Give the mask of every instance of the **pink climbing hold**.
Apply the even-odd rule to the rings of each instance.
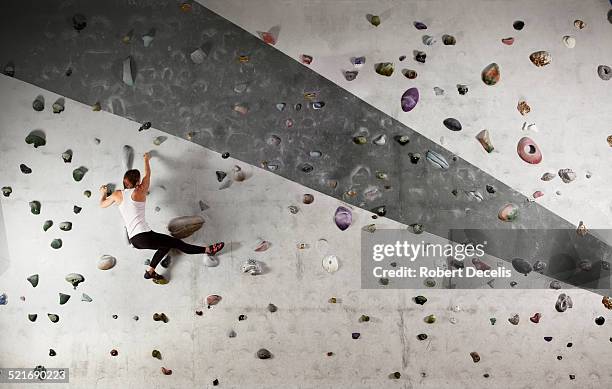
[[[527,137],[522,137],[518,143],[517,148],[517,152],[522,160],[530,164],[539,164],[542,160],[542,154],[539,148],[535,142],[531,138]]]

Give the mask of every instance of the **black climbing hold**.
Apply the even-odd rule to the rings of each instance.
[[[417,338],[422,341],[427,339],[429,335],[422,333],[417,335]]]
[[[73,205],[73,212],[76,214],[80,213],[82,209],[81,207],[75,205],[74,207]]]
[[[486,185],[486,191],[491,194],[494,194],[496,192],[496,188],[494,186],[490,185]]]
[[[552,341],[553,337],[547,336],[545,336],[544,339],[547,343],[548,342]]]
[[[421,156],[420,153],[409,153],[410,162],[413,164],[417,164],[420,159]]]
[[[218,379],[214,379],[212,383],[213,383],[213,386],[217,386],[219,385],[219,381]]]
[[[512,260],[512,264],[515,270],[520,273],[526,275],[531,272],[533,268],[531,264],[525,260],[520,258],[516,258]]]
[[[423,305],[427,302],[427,298],[423,296],[419,295],[414,298],[414,302],[419,305]]]
[[[454,131],[458,131],[462,130],[462,126],[458,120],[454,118],[446,118],[443,122],[444,126],[448,128],[449,130]]]
[[[458,92],[460,95],[464,95],[467,94],[468,90],[469,90],[467,86],[468,85],[458,84],[457,87]]]
[[[397,379],[401,378],[401,373],[399,372],[395,372],[392,374],[393,378]]]
[[[225,172],[221,171],[216,171],[216,175],[218,182],[222,182],[227,175]]]
[[[267,308],[269,312],[275,313],[278,309],[274,304],[270,303]]]
[[[455,45],[456,43],[456,39],[455,37],[451,35],[446,34],[442,36],[442,40],[444,45]]]
[[[112,349],[110,352],[111,357],[112,356],[116,356],[118,355],[118,351],[116,349]]]
[[[426,62],[426,53],[425,53],[421,51],[416,51],[415,54],[415,59],[417,62],[424,63]]]
[[[408,136],[406,135],[396,135],[394,138],[399,144],[403,146],[409,143],[410,141]]]
[[[78,31],[80,31],[84,29],[87,25],[87,19],[83,14],[77,13],[72,18],[73,28]]]
[[[571,342],[567,343],[568,344],[565,346],[569,348],[573,346],[573,344],[574,343]]]
[[[560,355],[558,355],[557,358],[557,360],[562,360],[563,357]]]
[[[264,348],[257,350],[257,357],[260,359],[270,359],[272,356],[271,352],[266,349],[262,349]]]
[[[24,164],[20,164],[20,168],[21,172],[25,174],[29,174],[32,173],[32,169],[28,167],[28,166]]]
[[[2,187],[2,192],[5,197],[9,197],[12,192],[12,188],[9,186],[4,186],[6,187]]]
[[[355,340],[360,338],[360,333],[356,332],[355,332],[351,334],[353,340],[354,338]]]
[[[56,356],[56,352],[52,349],[49,349],[49,356],[54,357],[52,356]]]
[[[225,152],[221,155],[223,159],[225,159],[229,158],[230,154],[229,152]]]
[[[525,24],[523,21],[518,20],[513,23],[513,28],[518,31],[522,30],[524,28]]]
[[[139,131],[147,130],[151,128],[151,122],[146,122],[142,124],[138,131],[141,132]]]
[[[118,315],[114,314],[113,313],[112,318],[116,320],[117,318],[118,320]]]
[[[6,76],[13,77],[14,77],[15,73],[15,66],[13,62],[11,61],[9,61],[5,66],[3,72]]]
[[[238,319],[239,321],[243,321],[247,319],[247,316],[243,314],[239,315]]]
[[[600,316],[595,319],[595,323],[600,326],[604,324],[605,322],[605,318],[602,316]]]
[[[486,373],[484,374],[483,375],[484,378],[488,378],[491,376],[487,373]]]
[[[571,374],[569,376],[570,380],[574,380],[575,379],[575,375]]]
[[[389,279],[387,278],[380,278],[379,281],[380,284],[384,286],[388,285],[389,283]]]
[[[363,315],[359,318],[359,322],[368,322],[370,321],[370,317],[367,315]]]
[[[32,106],[34,110],[39,112],[44,110],[44,98],[42,95],[38,95],[34,101],[33,100]]]
[[[423,23],[415,20],[414,25],[417,30],[423,30],[427,29],[427,26]]]
[[[72,68],[70,67],[66,70],[65,74],[68,78],[69,77],[72,75]]]
[[[372,212],[381,217],[384,217],[386,214],[386,206],[384,205],[378,207],[373,209]]]
[[[309,173],[313,171],[314,169],[314,168],[311,164],[305,163],[300,166],[300,170],[305,173]]]

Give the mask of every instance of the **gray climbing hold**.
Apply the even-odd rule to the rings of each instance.
[[[122,149],[122,162],[124,170],[131,170],[133,166],[134,153],[134,149],[130,146],[128,145],[124,145]]]
[[[555,305],[555,309],[559,312],[565,312],[568,308],[572,308],[573,307],[573,303],[570,297],[564,293],[563,293],[558,296],[558,297],[557,301]]]
[[[56,314],[50,314],[49,312],[48,316],[49,320],[53,323],[55,323],[59,322],[59,316]]]
[[[31,213],[36,215],[40,214],[41,207],[41,203],[38,201],[34,200],[34,201],[29,202]]]
[[[44,97],[41,95],[40,95],[36,97],[32,104],[32,106],[34,110],[39,112],[44,110],[44,105],[45,107],[44,101]]]
[[[46,138],[45,133],[41,130],[34,130],[29,133],[29,134],[25,139],[26,144],[31,144],[36,148],[37,148],[46,144]]]
[[[32,173],[32,169],[28,167],[28,166],[24,164],[20,164],[20,169],[23,174],[30,174]]]
[[[154,40],[156,31],[155,28],[151,28],[148,33],[143,35],[141,38],[142,38],[144,47],[149,47],[153,40]]]
[[[72,228],[72,223],[70,222],[61,222],[59,225],[60,230],[65,231],[70,231]]]
[[[59,304],[61,305],[65,305],[63,304],[67,303],[71,296],[63,293],[59,293]]]
[[[455,45],[456,43],[456,39],[454,36],[445,34],[445,35],[442,36],[442,40],[444,45]]]
[[[604,65],[599,65],[597,71],[597,72],[599,76],[602,80],[607,81],[611,79],[612,77],[612,69],[610,66]]]
[[[460,123],[457,119],[453,118],[446,118],[443,122],[444,126],[450,130],[453,131],[458,131],[462,130],[462,127]]]
[[[278,309],[274,304],[270,303],[267,307],[268,311],[272,313],[276,312]]]
[[[116,258],[110,255],[102,255],[98,261],[97,266],[98,269],[103,270],[108,270],[112,268],[116,265]]]
[[[206,204],[201,200],[198,203],[199,207],[201,211],[205,211],[205,210],[209,209],[209,206]]]
[[[154,144],[154,145],[158,146],[160,145],[168,139],[166,136],[159,136],[155,138],[153,142]]]
[[[79,284],[85,281],[84,277],[80,274],[76,273],[69,273],[65,278],[65,280],[71,284],[75,290]]]
[[[72,159],[73,154],[72,150],[68,149],[61,155],[62,158],[65,163],[70,163]]]
[[[358,75],[358,71],[357,70],[354,70],[350,71],[345,71],[344,74],[345,78],[347,81],[351,81],[355,80]]]
[[[47,230],[53,226],[53,221],[51,220],[46,220],[43,225],[43,229],[46,233]]]
[[[188,216],[178,217],[171,220],[168,224],[167,228],[171,235],[177,238],[182,239],[190,236],[197,231],[204,225],[205,221],[203,217],[198,215],[193,216]]]
[[[60,98],[54,102],[52,106],[53,112],[54,114],[58,114],[64,111],[65,107],[64,106],[65,102],[64,98]]]
[[[236,333],[232,328],[230,331],[229,329],[227,336],[230,338],[234,338],[238,335]]]
[[[531,264],[525,260],[520,258],[516,258],[512,260],[512,264],[515,270],[520,273],[526,275],[531,272],[533,268]]]
[[[62,246],[62,240],[60,239],[55,239],[51,242],[50,246],[54,249],[60,249]]]
[[[436,43],[436,39],[432,36],[428,35],[424,35],[422,38],[422,41],[424,45],[430,46]]]
[[[266,349],[262,348],[257,351],[257,357],[260,359],[270,359],[272,356],[271,352]]]
[[[28,314],[28,318],[31,322],[35,322],[37,318],[37,314]]]
[[[9,197],[10,196],[12,192],[12,188],[9,186],[4,186],[6,187],[2,187],[2,192],[5,197]]]
[[[442,169],[446,169],[450,168],[448,163],[444,157],[438,153],[434,151],[428,150],[426,154],[426,159],[433,165],[438,168]]]
[[[434,90],[435,95],[438,96],[444,95],[444,89],[441,88],[436,86],[436,87],[433,88]]]
[[[241,270],[243,273],[247,273],[253,276],[261,274],[263,271],[261,264],[257,261],[253,259],[247,259],[241,266]]]
[[[575,172],[573,170],[569,169],[560,169],[558,172],[559,177],[563,180],[564,183],[569,183],[575,180],[577,176]]]
[[[514,325],[518,325],[520,321],[520,317],[519,314],[516,314],[514,315],[508,319],[509,322]]]
[[[27,280],[33,286],[31,287],[35,287],[38,285],[39,281],[39,275],[37,274],[35,274],[28,277]]]
[[[467,86],[467,85],[462,84],[458,84],[457,87],[458,93],[461,95],[463,95],[467,94],[468,90],[469,90]]]
[[[83,292],[81,299],[81,301],[88,302],[92,302],[92,298],[86,294],[84,293]]]
[[[77,182],[81,181],[86,173],[87,173],[88,169],[82,166],[80,166],[80,167],[73,170],[73,179]]]

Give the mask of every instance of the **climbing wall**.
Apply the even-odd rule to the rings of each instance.
[[[406,290],[362,290],[359,242],[365,229],[406,228],[414,222],[424,227],[426,241],[444,237],[452,226],[496,229],[565,227],[573,231],[582,219],[591,227],[608,228],[606,153],[609,117],[605,110],[607,52],[601,49],[596,60],[579,53],[606,45],[608,3],[590,2],[591,7],[540,6],[526,16],[517,2],[504,22],[480,18],[499,29],[475,62],[471,51],[480,46],[479,38],[455,17],[459,11],[416,3],[373,10],[365,3],[349,9],[313,2],[301,8],[205,2],[216,14],[196,3],[144,2],[129,4],[49,3],[3,2],[0,14],[13,16],[1,24],[0,128],[2,225],[0,240],[0,325],[5,340],[0,343],[0,367],[65,367],[71,370],[71,387],[459,387],[607,387],[612,381],[607,369],[612,339],[607,331],[610,300],[584,290],[495,290],[483,283],[478,290]],[[157,286],[141,277],[151,253],[127,246],[117,210],[98,208],[100,184],[120,185],[125,144],[134,148],[135,166],[141,168],[141,154],[152,149],[154,176],[147,213],[152,228],[165,233],[169,220],[181,216],[203,217],[206,224],[187,241],[205,243],[222,240],[228,243],[216,267],[206,266],[206,258],[172,253],[163,271],[171,283]],[[577,109],[565,115],[551,95],[564,96],[549,80],[565,70],[573,76],[562,80],[573,91],[564,103]],[[535,163],[536,153],[517,156],[517,143],[524,136],[542,150],[543,162]],[[345,207],[353,218],[344,232],[333,221],[339,207]],[[256,260],[262,274],[246,275],[241,268],[248,259]],[[550,28],[537,23],[553,7],[557,24]],[[573,308],[559,309],[561,292],[571,295]],[[580,143],[594,152],[587,158],[570,149]],[[410,42],[386,44],[405,31]],[[331,255],[338,259],[338,269],[322,266]],[[491,14],[484,2],[471,15]],[[552,236],[540,229],[541,240]],[[545,85],[532,88],[534,78]]]

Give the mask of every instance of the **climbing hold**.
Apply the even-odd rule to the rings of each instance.
[[[91,297],[84,293],[83,292],[81,299],[81,301],[88,302],[92,302],[92,301]]]
[[[257,357],[260,359],[270,359],[272,356],[271,352],[266,349],[262,348],[257,351]]]
[[[567,35],[563,37],[562,40],[564,44],[567,48],[574,48],[576,44],[576,41],[574,37]]]
[[[155,28],[151,28],[147,34],[142,35],[143,44],[145,48],[148,47],[149,47],[153,40],[154,40],[156,31]]]
[[[29,202],[31,213],[36,215],[40,214],[41,207],[41,203],[38,201],[34,200],[34,201]]]
[[[49,220],[45,221],[43,225],[43,229],[45,232],[50,228],[52,227],[53,223],[53,221],[52,220]]]
[[[518,325],[520,320],[520,318],[518,314],[516,314],[514,315],[508,319],[509,322],[514,325]]]
[[[203,217],[198,215],[193,216],[188,216],[178,217],[171,220],[168,224],[167,228],[171,235],[176,238],[183,239],[190,236],[197,231],[203,226],[205,222]]]
[[[536,51],[530,55],[530,59],[533,64],[538,67],[542,67],[551,63],[551,55],[546,51]]]
[[[352,211],[345,207],[341,206],[337,208],[334,217],[334,221],[338,228],[342,231],[346,230],[352,223]]]
[[[602,304],[608,309],[612,309],[612,297],[606,296],[605,295],[602,299]]]
[[[28,314],[28,318],[31,322],[35,322],[37,318],[37,314]]]
[[[339,267],[339,263],[338,258],[334,255],[327,255],[329,256],[324,257],[322,261],[322,267],[329,273],[333,273],[337,271]]]
[[[409,143],[410,140],[408,136],[406,135],[396,135],[394,138],[399,144],[403,146]]]
[[[605,322],[605,318],[602,316],[598,316],[600,317],[595,318],[595,324],[597,324],[599,326],[603,325]]]
[[[457,119],[453,118],[446,118],[443,122],[444,126],[450,130],[453,131],[459,131],[463,128],[462,127],[460,123]]]
[[[162,360],[162,356],[160,351],[158,350],[153,350],[152,353],[152,357],[158,359],[158,360]]]
[[[610,66],[604,65],[599,65],[597,69],[598,76],[603,80],[606,81],[610,80],[612,77],[612,69]]]
[[[377,216],[384,217],[386,214],[386,206],[384,205],[373,209],[372,212],[376,214]]]
[[[118,355],[118,351],[116,349],[112,349],[110,352],[111,357],[112,356],[116,356]]]
[[[153,318],[154,321],[163,321],[164,323],[168,323],[169,320],[165,313],[160,313],[162,314],[156,313],[154,313]]]
[[[29,174],[32,173],[32,169],[28,167],[28,166],[24,164],[20,164],[20,168],[21,172],[25,174]]]
[[[56,356],[56,352],[52,349],[49,349],[49,356],[54,357],[52,356]]]
[[[456,43],[456,39],[454,36],[445,34],[445,35],[442,36],[442,40],[444,45],[455,45]]]
[[[580,221],[576,231],[579,236],[583,237],[587,235],[588,234],[588,230],[586,226],[584,225],[583,221]]]
[[[132,68],[132,65],[133,61],[131,56],[129,56],[123,60],[122,69],[122,80],[125,84],[129,86],[133,86],[134,84],[134,76]]]
[[[254,251],[258,252],[262,252],[267,250],[271,245],[271,243],[265,240],[262,240],[260,238],[255,246]]]
[[[311,194],[304,194],[302,200],[303,203],[308,205],[314,202],[314,196]]]
[[[569,183],[575,180],[577,176],[576,177],[576,173],[573,170],[569,169],[560,169],[558,172],[559,177],[561,178],[564,183]]]
[[[424,321],[429,324],[431,324],[435,323],[436,319],[437,319],[435,315],[434,314],[430,314],[424,318]]]
[[[409,112],[415,108],[419,100],[419,93],[418,89],[413,87],[406,90],[401,98],[401,107],[404,112]]]
[[[486,270],[490,270],[491,268],[490,266],[478,258],[473,258],[472,261],[472,263],[477,270],[482,270],[482,271]]]
[[[470,355],[474,363],[478,363],[480,360],[481,359],[478,353],[476,352],[470,352]]]
[[[402,73],[405,77],[409,79],[413,79],[417,78],[417,72],[414,70],[408,69],[404,69],[403,68]]]
[[[527,137],[522,137],[519,141],[517,145],[517,152],[522,160],[530,164],[539,164],[542,160],[542,154],[539,148],[535,142],[531,138]]]
[[[514,42],[514,38],[512,37],[508,37],[506,38],[502,38],[501,40],[503,44],[508,45],[512,45]]]
[[[467,94],[468,90],[468,89],[467,85],[462,84],[458,84],[457,87],[458,92],[460,95],[464,95]]]
[[[6,187],[2,187],[2,192],[5,197],[9,197],[10,196],[12,192],[12,188],[9,186],[4,186]]]
[[[65,101],[63,98],[59,98],[54,104],[53,102],[52,109],[54,114],[58,114],[64,111],[65,107],[64,108]]]
[[[499,65],[495,63],[491,63],[483,69],[481,76],[483,81],[487,85],[494,85],[498,83],[500,79],[500,72]]]
[[[246,176],[244,172],[239,166],[235,165],[232,169],[233,175],[232,173],[233,179],[233,180],[237,182],[241,182],[245,180],[246,178]]]
[[[436,43],[436,39],[432,36],[428,35],[424,35],[422,38],[422,41],[424,45],[430,46]]]
[[[530,106],[526,103],[527,102],[522,100],[518,102],[517,109],[521,115],[525,115],[531,111]]]
[[[72,150],[68,149],[61,155],[62,158],[65,163],[70,163],[72,159],[73,154]]]
[[[52,314],[48,313],[48,317],[51,322],[53,323],[57,323],[59,320],[59,316],[56,314]]]
[[[512,264],[515,270],[520,273],[526,275],[531,272],[533,268],[531,264],[525,260],[520,258],[516,258],[512,260]]]
[[[546,172],[548,173],[544,173],[541,178],[542,181],[550,181],[556,177],[556,175],[552,173]]]
[[[271,304],[268,304],[267,308],[269,312],[273,313],[277,311],[278,309],[274,304],[270,303]]]
[[[65,278],[66,281],[72,284],[73,288],[76,289],[79,284],[85,281],[84,277],[80,274],[76,273],[69,273]]]
[[[427,27],[424,23],[417,21],[416,20],[413,24],[417,30],[423,30],[427,29]]]
[[[241,271],[244,273],[248,273],[253,276],[261,274],[263,271],[261,264],[257,261],[253,259],[247,259],[241,266]]]
[[[360,333],[356,332],[353,332],[351,335],[352,339],[356,340],[360,338]]]
[[[102,255],[98,261],[97,266],[98,269],[103,270],[108,270],[114,267],[116,263],[116,258],[112,256],[108,255]]]
[[[513,28],[518,31],[522,30],[524,28],[525,24],[523,21],[519,20],[518,20],[513,23]]]
[[[515,204],[509,203],[502,207],[498,213],[498,218],[503,221],[513,221],[517,219],[518,215],[518,208]]]
[[[292,205],[288,207],[288,211],[289,210],[291,214],[297,214],[299,212],[299,208],[296,206]]]
[[[65,231],[70,231],[72,228],[72,223],[70,222],[61,222],[59,225],[60,230]]]
[[[44,98],[42,95],[38,95],[35,99],[32,104],[32,106],[34,110],[39,112],[44,110]]]
[[[299,168],[300,170],[305,173],[309,173],[313,171],[315,167],[308,163],[304,163],[299,166]]]
[[[483,147],[487,153],[491,153],[494,149],[494,147],[492,144],[489,134],[488,130],[485,129],[483,130],[477,134],[476,138],[480,143]]]
[[[221,154],[222,159],[226,159],[230,157],[230,153],[229,152],[225,152]]]
[[[83,193],[85,197],[90,198],[92,194],[90,190],[85,190]]]
[[[312,63],[313,57],[309,55],[303,54],[300,57],[301,62],[306,65],[310,65]]]
[[[427,339],[428,337],[428,335],[423,333],[417,335],[417,339],[422,341]]]
[[[243,103],[238,103],[240,104],[235,104],[233,110],[243,115],[247,114],[249,111],[249,107],[247,104]]]
[[[496,188],[492,185],[487,184],[485,188],[488,193],[492,194],[496,193]]]
[[[407,229],[414,234],[420,234],[424,231],[424,227],[422,224],[418,223],[412,223],[414,224],[410,224]]]
[[[395,379],[400,379],[401,377],[401,373],[399,372],[396,372],[392,373],[391,377]]]
[[[60,305],[64,305],[70,298],[72,296],[63,293],[59,293],[59,303]]]
[[[387,137],[385,134],[381,134],[373,140],[373,143],[377,145],[381,146],[386,144]]]
[[[78,13],[73,15],[72,20],[73,28],[77,31],[79,32],[84,29],[87,25],[87,17],[82,14]]]
[[[221,171],[216,171],[216,175],[218,182],[222,182],[227,175],[225,172]]]
[[[578,29],[584,29],[586,27],[586,23],[583,21],[578,19],[574,21],[574,26]]]
[[[237,335],[235,331],[234,330],[230,330],[227,335],[230,338],[235,338]]]
[[[82,166],[78,168],[73,170],[73,179],[77,182],[81,181],[88,170],[88,169]]]
[[[79,214],[81,212],[82,208],[76,205],[73,206],[73,211],[75,214]]]
[[[547,265],[547,263],[543,261],[539,260],[538,260],[534,262],[533,267],[533,271],[537,272],[542,274],[545,269],[546,269]]]
[[[439,87],[435,87],[433,88],[435,95],[439,96],[444,95],[444,89],[443,89]]]
[[[389,77],[393,74],[394,70],[394,64],[392,63],[387,62],[384,62],[376,64],[375,69],[378,74]]]
[[[46,139],[45,134],[43,131],[39,130],[34,130],[29,133],[29,134],[25,139],[26,144],[31,144],[36,148],[43,146],[46,144]]]
[[[423,305],[427,302],[427,298],[423,296],[419,295],[414,298],[414,302],[419,305]]]
[[[563,293],[558,296],[558,298],[555,307],[558,312],[565,312],[568,308],[572,308],[573,307],[573,303],[570,297],[564,293]]]
[[[37,274],[35,274],[28,277],[27,280],[33,286],[31,287],[35,287],[38,285],[39,281],[39,275]]]
[[[157,136],[153,141],[154,145],[158,146],[160,145],[167,140],[167,137],[165,136]]]
[[[530,316],[530,321],[536,324],[539,323],[540,320],[542,316],[541,313],[537,312],[531,318]]]
[[[356,70],[352,70],[354,71],[345,71],[344,74],[345,78],[347,81],[351,81],[355,80],[358,74],[358,71]]]
[[[426,53],[421,51],[415,51],[414,56],[415,54],[414,60],[420,63],[425,63],[426,61]]]
[[[438,153],[434,151],[428,150],[426,154],[426,159],[434,166],[441,169],[446,169],[450,168],[448,163],[444,157]]]
[[[209,307],[212,306],[216,305],[221,301],[222,297],[218,295],[214,294],[215,295],[210,295],[206,297],[206,302]]]
[[[102,107],[101,108],[101,104],[100,102],[96,102],[92,107],[92,111],[97,112],[101,111]]]

